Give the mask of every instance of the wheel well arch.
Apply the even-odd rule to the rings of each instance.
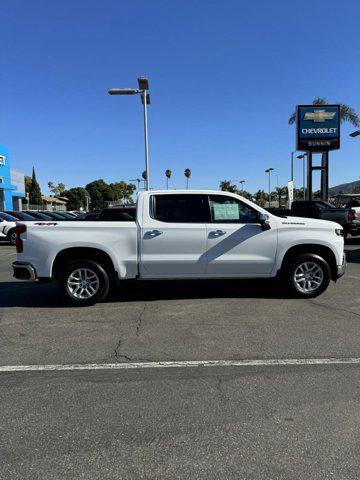
[[[290,259],[300,254],[314,254],[318,255],[324,259],[328,264],[330,268],[331,272],[331,276],[333,279],[336,278],[337,266],[336,258],[334,252],[328,247],[323,245],[315,244],[300,244],[292,247],[287,250],[283,258],[281,265],[281,271],[283,268]]]
[[[52,272],[51,276],[55,279],[58,278],[62,268],[62,266],[73,260],[77,260],[81,259],[92,260],[98,262],[107,272],[110,276],[116,277],[117,273],[115,270],[113,262],[109,254],[100,249],[92,247],[71,247],[63,250],[58,253],[55,258],[52,267]]]

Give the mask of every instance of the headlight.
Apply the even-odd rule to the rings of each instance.
[[[342,236],[343,232],[343,230],[341,229],[335,229],[335,231],[336,235],[341,236]]]

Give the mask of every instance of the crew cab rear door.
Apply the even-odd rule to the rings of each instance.
[[[177,194],[162,192],[146,197],[143,212],[140,243],[140,278],[166,278],[199,277],[205,273],[206,263],[206,254],[207,238],[206,225],[209,219],[209,208],[207,196],[202,194]]]

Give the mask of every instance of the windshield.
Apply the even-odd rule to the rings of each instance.
[[[317,204],[320,208],[327,208],[325,209],[332,208],[336,208],[336,207],[328,202],[324,201],[318,201]]]

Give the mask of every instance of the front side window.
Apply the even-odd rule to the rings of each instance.
[[[212,223],[258,223],[258,212],[239,200],[235,198],[223,195],[210,195],[209,197]]]
[[[197,194],[171,194],[167,195],[153,195],[152,200],[151,217],[159,221],[170,223],[207,223],[209,220],[209,209],[207,197],[205,195]]]

